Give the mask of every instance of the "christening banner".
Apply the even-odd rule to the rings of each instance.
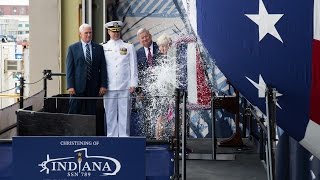
[[[114,180],[133,179],[145,179],[145,149],[146,143],[145,138],[140,137],[130,138],[118,138],[96,137],[13,137],[13,144],[14,180],[26,179],[49,180],[73,180],[77,179],[86,180],[94,180],[105,179]]]

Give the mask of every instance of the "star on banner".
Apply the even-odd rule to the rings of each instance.
[[[268,33],[276,38],[283,43],[283,41],[276,28],[275,29],[275,25],[280,19],[284,14],[268,14],[268,13],[262,0],[259,0],[259,14],[244,14],[259,26],[259,41],[261,41]]]
[[[267,90],[267,86],[264,80],[261,75],[260,73],[259,78],[259,83],[257,83],[252,80],[246,76],[246,77],[258,90],[258,97],[261,98],[265,98],[266,90]],[[282,96],[282,94],[277,92],[276,95],[276,97]],[[278,103],[277,101],[276,105],[281,109],[283,108],[278,104]]]

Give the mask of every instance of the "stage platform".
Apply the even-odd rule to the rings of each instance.
[[[186,179],[189,180],[267,180],[267,176],[265,168],[259,157],[257,146],[252,142],[247,139],[243,139],[244,145],[242,148],[238,147],[217,147],[217,153],[230,154],[235,154],[235,160],[226,161],[214,160],[186,160]],[[211,139],[207,139],[188,139],[187,144],[188,148],[192,149],[193,153],[210,153]],[[218,138],[218,142],[224,139]]]
[[[258,154],[246,154],[242,153],[240,154],[236,154],[236,161],[222,161],[200,160],[187,160],[186,173],[187,171],[186,178],[188,180],[267,180],[266,172],[262,163],[260,162]]]

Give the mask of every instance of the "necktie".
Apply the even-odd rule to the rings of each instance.
[[[147,58],[149,67],[153,65],[153,64],[152,60],[153,61],[152,55],[149,47],[148,50],[148,57]]]
[[[87,66],[87,79],[90,80],[92,75],[91,72],[92,74],[92,63],[90,51],[89,44],[86,44],[86,54],[85,59]]]

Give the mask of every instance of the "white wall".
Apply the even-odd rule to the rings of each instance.
[[[13,78],[13,74],[14,73],[5,71],[5,60],[14,60],[15,58],[15,50],[16,46],[14,42],[2,43],[0,41],[0,73],[0,91],[6,91],[0,94],[3,95],[11,95],[15,94],[15,89],[13,89],[15,86],[15,82]],[[16,102],[16,99],[14,98],[5,97],[1,96],[0,99],[0,109],[1,109],[8,106],[14,104],[12,103]],[[8,90],[11,89],[13,90]]]
[[[29,67],[30,69],[29,74],[25,74],[26,82],[33,82],[37,81],[43,77],[42,72],[45,69],[50,69],[54,72],[61,72],[60,67],[61,62],[60,43],[60,0],[30,0],[29,3],[30,37],[30,52],[29,56],[30,60]],[[48,81],[48,96],[59,94],[60,90],[60,81],[58,77],[54,77],[52,81]],[[31,92],[25,92],[26,95],[30,96],[38,92],[43,89],[43,85],[42,81],[33,85],[30,85],[29,90]]]

